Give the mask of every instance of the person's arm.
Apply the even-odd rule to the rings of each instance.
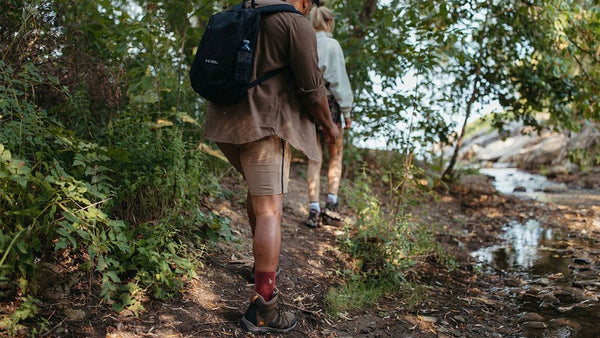
[[[351,129],[352,119],[351,113],[353,104],[353,95],[347,73],[343,51],[338,41],[332,38],[322,38],[323,44],[318,45],[319,49],[320,64],[323,64],[324,71],[323,74],[324,79],[329,83],[328,87],[339,105],[345,121],[345,129]]]
[[[304,107],[319,124],[320,124],[323,129],[324,135],[327,143],[334,143],[339,136],[339,132],[337,127],[331,118],[331,114],[326,96],[322,96],[318,101],[314,101],[307,104],[305,102]]]
[[[351,114],[350,112],[346,114],[344,118],[345,122],[344,130],[345,129],[347,130],[351,129],[352,123],[352,119]]]
[[[316,37],[312,28],[306,18],[297,17],[291,25],[290,50],[290,66],[301,103],[304,111],[313,117],[322,126],[327,142],[332,143],[337,139],[339,132],[336,125],[332,121],[327,99],[324,81],[318,65],[318,60],[316,46]]]

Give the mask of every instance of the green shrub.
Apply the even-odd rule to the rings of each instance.
[[[27,319],[32,318],[39,312],[38,306],[40,303],[40,301],[30,296],[25,296],[27,297],[23,297],[19,300],[20,304],[18,308],[11,314],[6,316],[0,320],[0,328],[6,331],[9,336],[17,336],[22,328],[21,322]]]
[[[371,189],[373,183],[364,170],[355,182],[355,189],[351,195],[349,203],[357,212],[356,232],[348,234],[344,243],[346,248],[356,260],[357,270],[366,277],[388,282],[395,284],[402,280],[402,271],[413,264],[410,257],[415,248],[414,237],[414,232],[418,230],[411,227],[408,217],[393,214],[391,210],[385,208]]]
[[[224,165],[185,140],[182,128],[176,125],[166,128],[157,128],[125,114],[112,123],[112,129],[100,130],[93,141],[83,139],[34,103],[31,88],[53,82],[39,74],[32,65],[17,70],[0,63],[0,173],[0,292],[4,296],[35,296],[37,291],[33,281],[38,263],[59,261],[63,251],[83,262],[82,268],[93,270],[101,282],[99,294],[117,310],[127,307],[139,311],[144,293],[149,292],[156,297],[164,297],[180,290],[184,279],[194,277],[207,240],[233,239],[228,220],[200,210],[204,198],[222,193],[216,179]]]
[[[400,290],[407,282],[405,277],[407,273],[414,265],[417,258],[435,251],[437,249],[426,232],[415,225],[411,220],[410,215],[398,212],[396,203],[387,206],[382,204],[372,189],[373,185],[372,174],[364,169],[354,182],[354,189],[349,192],[349,204],[357,214],[357,223],[352,227],[347,225],[345,234],[341,238],[342,250],[349,253],[354,261],[354,269],[345,273],[347,283],[338,288],[332,288],[327,297],[327,305],[329,313],[334,316],[338,316],[344,312],[359,309],[376,301],[382,296]]]
[[[134,223],[159,220],[166,217],[170,217],[173,213],[200,205],[206,196],[216,196],[220,194],[221,188],[217,181],[217,176],[227,168],[222,161],[200,150],[193,141],[185,142],[183,130],[176,125],[157,128],[143,120],[127,115],[111,124],[108,134],[109,151],[114,154],[111,166],[116,174],[114,179],[122,184],[116,188],[116,198],[109,204],[116,216]]]
[[[0,37],[0,189],[0,296],[20,301],[25,310],[6,317],[6,326],[17,327],[18,322],[35,315],[35,299],[39,286],[34,280],[45,263],[87,269],[94,282],[99,282],[98,294],[117,311],[125,307],[138,311],[146,294],[163,297],[179,291],[186,278],[193,278],[207,241],[236,239],[229,229],[229,221],[206,210],[206,201],[226,194],[216,180],[225,170],[224,162],[198,148],[200,125],[185,113],[200,118],[205,105],[191,89],[184,75],[197,41],[187,41],[187,37],[200,34],[198,29],[188,31],[188,21],[183,19],[194,5],[162,3],[142,8],[145,13],[138,16],[111,2],[78,2],[62,1],[10,2],[3,4],[0,14],[7,25]],[[165,28],[165,17],[179,26]]]

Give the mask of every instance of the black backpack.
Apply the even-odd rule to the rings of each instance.
[[[279,12],[293,12],[301,14],[296,8],[288,4],[273,5],[256,8],[255,0],[252,0],[250,8],[244,8],[244,1],[229,10],[212,15],[205,32],[199,44],[190,72],[190,80],[193,88],[199,95],[212,102],[221,103],[233,103],[243,98],[246,94],[248,89],[253,87],[273,76],[284,71],[286,67],[276,69],[260,76],[255,80],[250,82],[256,46],[260,24],[261,15]]]

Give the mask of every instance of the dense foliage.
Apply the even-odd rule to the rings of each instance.
[[[4,1],[0,6],[0,156],[0,297],[22,297],[24,306],[35,307],[31,295],[35,296],[49,264],[64,267],[74,263],[98,276],[98,294],[117,310],[127,307],[138,309],[145,294],[161,297],[180,289],[183,276],[193,277],[207,239],[228,236],[228,221],[204,208],[203,198],[224,194],[215,179],[225,168],[225,163],[199,148],[201,103],[186,83],[186,67],[192,54],[190,49],[181,50],[189,23],[178,14],[192,11],[178,6],[123,1]],[[18,311],[13,317],[5,320],[2,326],[10,328],[35,311]]]
[[[451,176],[466,125],[476,117],[492,112],[493,122],[500,129],[508,121],[517,120],[536,127],[565,128],[575,130],[600,119],[598,100],[600,21],[600,8],[595,1],[519,1],[436,1],[366,1],[329,1],[339,15],[334,35],[339,38],[346,53],[350,76],[358,99],[355,112],[361,126],[366,126],[355,137],[381,140],[391,148],[407,153],[416,151],[422,154],[435,145],[455,145],[457,150],[445,172]],[[539,112],[551,115],[550,125],[539,125],[536,116]]]

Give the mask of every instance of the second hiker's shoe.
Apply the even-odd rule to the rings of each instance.
[[[337,203],[333,203],[328,201],[326,202],[325,211],[327,211],[338,212],[338,208],[339,204],[336,202]]]
[[[319,211],[312,209],[310,209],[309,215],[307,220],[303,223],[308,227],[312,228],[316,228],[320,226],[321,220],[321,216]]]
[[[266,302],[263,297],[257,294],[254,296],[249,307],[240,322],[240,325],[246,330],[252,333],[258,334],[271,333],[283,333],[288,332],[295,328],[297,324],[297,319],[295,315],[288,311],[283,311],[279,306],[279,298],[277,293],[275,293],[270,301]]]
[[[338,226],[343,224],[343,219],[342,215],[338,212],[338,203],[335,203],[327,202],[324,210],[322,214],[322,223],[327,225],[331,225]]]

